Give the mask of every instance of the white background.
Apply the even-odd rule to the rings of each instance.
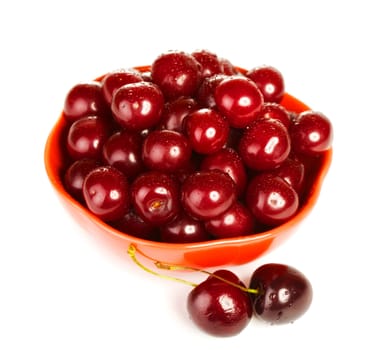
[[[171,1],[59,1],[15,1],[2,1],[0,8],[0,204],[0,349],[125,349],[129,348],[180,349],[328,349],[345,348],[368,349],[369,285],[369,183],[367,170],[369,159],[369,102],[370,84],[369,25],[367,1]],[[190,51],[201,48],[208,49],[246,68],[267,63],[278,68],[285,76],[286,90],[331,119],[334,126],[334,159],[317,205],[292,238],[278,249],[250,264],[231,268],[246,280],[254,268],[265,262],[280,262],[296,266],[309,277],[314,287],[314,301],[307,314],[292,325],[270,326],[254,320],[240,335],[230,338],[214,338],[200,331],[188,319],[185,307],[189,287],[154,277],[141,270],[128,260],[125,252],[113,252],[97,237],[81,228],[62,207],[47,179],[43,162],[43,150],[48,133],[59,116],[66,92],[77,82],[92,79],[112,69],[148,64],[159,54],[170,49]],[[189,273],[188,279],[201,282],[203,275]]]

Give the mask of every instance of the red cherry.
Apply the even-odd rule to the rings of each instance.
[[[102,166],[94,169],[87,175],[83,184],[83,193],[86,204],[90,211],[100,218],[105,221],[112,221],[117,220],[122,217],[128,212],[130,200],[129,195],[129,187],[127,179],[121,172],[114,168],[109,166]]]
[[[266,102],[271,102],[280,103],[283,97],[285,90],[284,80],[282,75],[280,71],[275,68],[271,66],[260,66],[249,70],[246,74],[247,77],[254,81],[262,93]]]
[[[299,206],[299,198],[295,190],[284,180],[280,177],[267,173],[261,173],[253,178],[248,185],[245,198],[248,208],[251,210],[255,217],[260,223],[271,226],[277,226],[287,221],[295,215]]]
[[[162,92],[155,84],[148,82],[139,82],[135,83],[130,83],[118,88],[113,97],[111,106],[114,118],[122,127],[136,131],[140,131],[155,126],[160,120],[164,105],[164,100]]]
[[[106,118],[110,118],[110,113],[109,106],[106,102],[103,95],[101,82],[93,81],[92,82],[80,83],[72,87],[65,99],[63,111],[64,118],[71,123],[83,117],[94,115]]]
[[[291,119],[289,113],[286,108],[281,105],[281,104],[269,102],[265,102],[262,107],[260,114],[261,117],[266,118],[275,119],[279,121],[288,129],[290,128],[291,123]]]
[[[184,124],[185,122],[184,128],[190,144],[194,151],[203,154],[210,154],[218,151],[225,145],[228,139],[229,131],[229,126],[225,118],[213,109],[203,108],[193,112],[185,119]]]
[[[292,147],[295,152],[304,154],[305,155],[315,156],[327,150],[331,147],[333,136],[333,129],[330,120],[325,115],[320,112],[312,111],[306,111],[299,114],[294,120],[290,129],[290,135],[292,143]]]
[[[269,263],[261,266],[252,274],[249,287],[258,290],[259,294],[251,294],[254,312],[259,318],[272,324],[283,324],[293,322],[302,316],[308,309],[312,303],[313,292],[311,284],[305,275],[296,269],[288,265]]]
[[[125,174],[130,179],[132,179],[145,169],[142,160],[142,138],[138,133],[127,130],[121,130],[111,135],[104,145],[102,151],[104,162],[109,165],[113,166]]]
[[[205,226],[206,230],[216,238],[228,238],[248,235],[254,232],[255,220],[253,215],[251,211],[241,203],[236,202],[224,213],[216,217],[209,220],[205,221]]]
[[[158,171],[149,171],[141,174],[135,179],[131,186],[131,196],[134,209],[137,214],[145,221],[152,225],[158,226],[168,223],[178,215],[180,211],[179,186],[178,184],[172,176]]]
[[[102,91],[104,98],[108,105],[111,105],[112,99],[114,94],[118,88],[127,84],[132,83],[143,81],[143,78],[139,72],[135,70],[131,69],[120,69],[107,73],[102,80],[101,85],[102,83]]]
[[[64,175],[64,184],[68,193],[72,195],[76,199],[81,202],[83,202],[83,195],[82,191],[84,179],[89,173],[91,171],[97,167],[100,166],[100,162],[95,159],[85,158],[73,162],[67,169]]]
[[[253,309],[249,295],[240,289],[213,277],[206,280],[195,287],[188,296],[187,303],[187,307],[190,317],[197,326],[204,331],[212,335],[223,337],[234,336],[240,333],[249,323],[253,314]]]
[[[83,117],[73,122],[68,131],[67,140],[67,144],[66,144],[69,155],[75,160],[85,158],[89,158],[100,159],[103,146],[105,142],[108,138],[110,133],[110,129],[107,123],[107,121],[100,117],[92,116],[86,116],[88,117]]]
[[[221,81],[217,86],[215,90],[215,98],[216,106],[222,114],[226,116],[231,126],[237,128],[244,128],[253,121],[258,118],[260,112],[264,101],[262,94],[254,82],[246,77],[240,76],[229,76]]]
[[[202,161],[200,167],[201,170],[218,170],[222,171],[226,173],[232,178],[235,183],[238,196],[242,195],[246,187],[247,179],[247,173],[243,162],[240,156],[237,151],[232,148],[228,147],[229,148],[224,148],[217,152],[209,155],[205,156]]]
[[[291,148],[290,138],[287,130],[282,123],[277,120],[264,118],[258,120],[247,128],[240,140],[238,149],[240,155],[247,167],[257,170],[267,170],[275,168],[285,160],[289,155]]]
[[[189,214],[199,219],[210,219],[223,213],[236,201],[236,189],[234,181],[224,172],[214,170],[212,171],[201,171],[190,174],[183,182],[181,192],[183,206],[187,210]]]
[[[188,97],[181,97],[175,100],[170,101],[165,104],[160,123],[159,129],[165,129],[179,132],[183,132],[183,121],[189,114],[197,109],[198,105],[195,99]]]
[[[155,241],[158,240],[158,229],[154,226],[145,221],[144,221],[135,211],[131,210],[121,218],[111,223],[112,226],[120,231],[139,238]]]
[[[217,55],[207,50],[199,50],[195,51],[191,54],[199,63],[201,67],[200,69],[201,75],[202,78],[210,76],[221,73],[222,69],[218,58]]]
[[[144,163],[148,169],[170,172],[175,172],[184,169],[188,166],[192,151],[187,138],[178,132],[169,130],[154,130],[146,137],[143,143],[142,154],[142,158]]]
[[[152,64],[151,69],[153,82],[158,85],[167,99],[172,100],[184,96],[193,96],[197,90],[200,80],[201,74],[200,69],[200,65],[192,55],[179,51],[171,51],[158,56]]]
[[[204,223],[191,217],[185,213],[182,213],[170,222],[166,224],[160,228],[160,233],[161,241],[165,242],[178,243],[185,243],[200,242],[208,240],[210,238],[204,227]]]

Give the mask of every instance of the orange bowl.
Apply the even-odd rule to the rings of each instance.
[[[313,172],[310,176],[310,185],[298,212],[291,220],[279,226],[263,232],[237,238],[219,239],[195,243],[169,243],[153,241],[138,238],[120,231],[112,227],[98,218],[69,194],[63,186],[63,172],[65,168],[65,155],[63,148],[67,124],[62,114],[49,134],[45,148],[44,159],[47,175],[53,187],[63,204],[82,227],[91,232],[95,232],[105,241],[110,241],[115,247],[123,252],[132,244],[143,255],[153,260],[175,265],[189,266],[203,268],[221,266],[240,265],[254,260],[287,240],[313,208],[318,199],[324,179],[330,167],[332,156],[332,148],[325,152],[318,159]],[[281,103],[285,107],[290,111],[298,113],[309,109],[309,107],[294,97],[286,93]],[[140,70],[144,71],[148,67],[136,67]]]

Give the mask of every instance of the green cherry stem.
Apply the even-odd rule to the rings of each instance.
[[[232,282],[221,277],[206,270],[201,269],[187,266],[176,265],[172,265],[159,261],[155,261],[154,264],[158,269],[173,271],[182,271],[186,270],[191,271],[203,273],[218,279],[235,287],[240,289],[245,292],[252,294],[257,294],[259,293],[258,289],[247,288],[240,285]],[[172,276],[165,275],[157,272],[149,268],[144,265],[138,260],[136,256],[136,252],[140,252],[135,246],[131,244],[128,248],[127,253],[135,263],[137,265],[141,268],[147,272],[162,278],[179,282],[193,287],[197,287],[197,284],[184,279],[179,278]]]
[[[162,274],[155,271],[145,266],[138,260],[136,256],[137,248],[133,245],[131,244],[128,248],[127,252],[128,254],[135,263],[137,265],[145,271],[154,275],[162,278],[179,282],[194,287],[198,284],[196,284],[191,282],[180,278],[175,277]]]

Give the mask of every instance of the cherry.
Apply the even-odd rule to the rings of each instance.
[[[217,86],[215,90],[215,99],[216,105],[220,112],[227,117],[229,122],[232,127],[241,128],[245,127],[257,118],[261,110],[264,100],[261,92],[253,81],[243,76],[229,76],[221,81]]]
[[[110,134],[110,128],[105,119],[95,116],[86,116],[79,119],[72,123],[68,131],[66,147],[69,154],[73,159],[91,158],[100,159],[103,146]]]
[[[214,95],[216,87],[217,87],[220,82],[224,80],[227,76],[226,74],[217,74],[207,77],[205,77],[201,82],[196,94],[196,99],[201,107],[210,108],[214,108],[216,107],[216,103]]]
[[[185,168],[188,166],[192,151],[189,143],[186,137],[182,134],[178,132],[169,130],[154,130],[146,137],[143,143],[142,156],[143,161],[147,168],[154,170],[159,170],[169,172],[175,172]]]
[[[174,131],[183,132],[183,121],[190,113],[194,111],[198,108],[198,104],[196,100],[190,97],[181,97],[175,100],[170,101],[165,104],[160,123],[159,128],[162,129],[172,130]]]
[[[155,59],[151,66],[151,74],[154,83],[158,85],[166,98],[170,100],[178,98],[182,96],[193,96],[195,93],[199,85],[201,76],[200,65],[196,59],[191,55],[187,53],[179,51],[171,51],[162,54]]]
[[[261,118],[263,119],[259,119],[247,128],[240,140],[238,149],[240,155],[247,167],[257,170],[267,170],[275,168],[285,160],[289,155],[291,148],[291,144],[288,130],[284,127],[282,123],[274,119]]]
[[[247,179],[247,173],[242,160],[240,156],[236,150],[230,147],[226,147],[215,153],[205,156],[202,161],[200,167],[201,170],[218,170],[222,171],[226,173],[232,178],[235,183],[238,196],[242,195],[246,187]]]
[[[102,153],[103,159],[106,164],[113,166],[125,174],[131,180],[144,170],[144,165],[142,159],[142,138],[138,133],[127,130],[122,130],[112,134],[103,146]]]
[[[214,170],[212,171],[201,171],[190,174],[184,181],[181,188],[181,197],[182,203],[185,209],[192,216],[199,219],[210,219],[222,214],[236,201],[236,189],[234,181],[224,172]]]
[[[260,173],[253,178],[249,183],[246,193],[245,198],[248,207],[252,212],[258,221],[263,224],[272,226],[276,226],[285,222],[295,215],[299,206],[299,198],[295,190],[284,180],[280,177],[267,173]]]
[[[110,166],[100,166],[91,171],[85,178],[83,185],[83,194],[86,204],[90,211],[94,213],[98,217],[105,221],[112,221],[117,220],[123,216],[128,212],[130,199],[129,192],[129,186],[127,178],[118,170]]]
[[[303,188],[305,177],[305,165],[297,158],[293,156],[289,157],[281,164],[276,168],[271,171],[271,173],[282,178],[299,194],[301,193]]]
[[[160,235],[161,241],[165,242],[178,243],[185,243],[200,242],[208,240],[210,238],[204,227],[204,223],[191,217],[185,213],[182,213],[170,222],[160,227]]]
[[[238,72],[233,64],[228,59],[221,57],[219,57],[219,62],[221,69],[221,71],[223,74],[231,76],[232,75],[237,75],[238,73]]]
[[[313,295],[312,287],[309,281],[305,275],[296,269],[290,266],[282,264],[270,263],[261,266],[255,270],[250,279],[250,288],[259,290],[257,294],[251,294],[254,312],[259,318],[272,324],[279,324],[290,323],[301,317],[308,309],[311,304]]]
[[[83,202],[83,195],[82,191],[83,185],[84,180],[88,173],[97,167],[100,166],[100,162],[95,159],[83,158],[75,161],[69,166],[65,172],[64,177],[64,185],[69,194],[70,194],[76,199],[80,202]]]
[[[262,93],[264,97],[265,102],[271,102],[280,103],[283,97],[285,90],[284,80],[281,72],[274,67],[265,65],[263,66],[259,66],[252,69],[247,72],[246,76],[251,79],[255,82]]]
[[[93,81],[92,82],[80,83],[73,86],[67,94],[64,104],[63,115],[66,120],[71,123],[83,117],[94,115],[102,117],[110,117],[109,109],[109,105],[107,105],[103,95],[101,82]]]
[[[215,110],[207,108],[203,108],[193,112],[185,119],[184,124],[185,132],[189,140],[191,147],[197,152],[203,154],[210,154],[218,151],[225,145],[229,134],[229,126],[225,118]]]
[[[155,126],[160,120],[164,105],[164,100],[162,92],[157,85],[149,82],[138,82],[124,85],[117,89],[113,97],[111,106],[114,118],[123,127],[131,130],[140,131]]]
[[[240,333],[249,323],[253,314],[253,309],[249,295],[237,287],[213,277],[207,279],[192,289],[188,296],[187,303],[187,309],[191,318],[196,325],[209,334],[222,337],[233,336]],[[226,274],[222,271],[221,277]],[[230,276],[231,272],[226,275]],[[236,275],[233,280],[237,279]],[[213,274],[217,275],[217,271]]]
[[[293,150],[297,153],[313,156],[320,154],[331,147],[333,136],[333,132],[331,122],[325,115],[320,112],[314,111],[306,111],[299,114],[294,120],[290,129],[290,134]]]
[[[222,69],[218,58],[217,55],[207,50],[196,50],[191,54],[199,63],[201,67],[200,69],[201,75],[202,79],[203,78],[217,74],[221,73]]]
[[[156,227],[143,220],[135,211],[131,210],[121,218],[111,223],[112,226],[122,232],[124,232],[135,237],[154,241],[158,240],[158,231]]]
[[[236,202],[224,213],[216,217],[209,220],[205,221],[205,226],[206,230],[216,238],[229,238],[234,237],[243,236],[254,233],[255,220],[253,215],[251,211],[244,205],[239,202]]]
[[[291,123],[291,119],[289,113],[286,108],[281,105],[277,103],[267,102],[266,101],[263,105],[260,113],[261,117],[274,119],[279,120],[288,130],[290,127]]]
[[[142,173],[136,177],[131,186],[131,196],[134,210],[142,219],[152,225],[158,226],[168,223],[178,215],[180,211],[179,186],[177,182],[172,176],[162,172],[156,171],[148,171]]]
[[[111,105],[113,96],[117,89],[127,84],[132,83],[139,82],[144,80],[140,73],[133,69],[119,69],[114,71],[107,73],[102,80],[101,85],[102,83],[102,90],[104,98],[108,105]]]

